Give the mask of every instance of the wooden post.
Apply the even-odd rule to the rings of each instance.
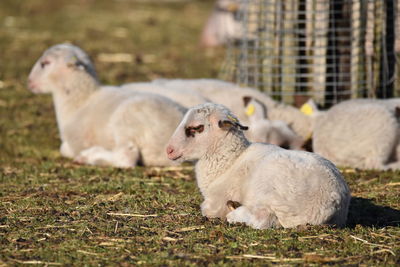
[[[357,0],[353,0],[352,3],[351,24],[352,30],[351,55],[351,98],[356,98],[362,96],[360,93],[360,78],[359,76],[361,60],[361,52],[360,48],[361,44],[361,2]]]
[[[296,74],[297,54],[298,50],[295,38],[295,30],[297,27],[296,23],[297,19],[298,1],[296,0],[285,0],[287,1],[282,1],[283,27],[281,31],[283,30],[282,38],[283,36],[281,51],[282,49],[281,74],[281,83],[280,90],[282,94],[282,98],[283,102],[290,104],[294,104],[294,97],[296,89]]]
[[[262,14],[260,22],[263,24],[258,26],[263,27],[262,36],[260,44],[260,56],[262,59],[261,65],[262,81],[264,91],[270,94],[273,92],[274,78],[276,61],[275,46],[275,33],[277,21],[276,10],[277,0],[272,0],[268,1],[261,1],[262,10]]]
[[[367,81],[368,97],[371,98],[375,97],[375,84],[373,68],[374,44],[374,32],[375,16],[374,12],[375,6],[375,1],[368,1],[367,12],[367,20],[365,40],[366,67],[367,71]]]
[[[313,62],[314,66],[313,71],[314,82],[313,84],[314,98],[319,104],[324,105],[325,103],[326,77],[326,60],[328,40],[330,6],[329,1],[325,0],[316,0],[316,4],[315,25],[315,36],[314,51]]]

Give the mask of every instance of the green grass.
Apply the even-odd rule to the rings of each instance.
[[[225,54],[223,50],[204,51],[197,46],[201,27],[212,6],[213,1],[166,1],[56,0],[2,0],[0,6],[0,265],[50,264],[73,265],[131,265],[135,264],[154,265],[270,265],[274,264],[337,265],[385,265],[394,266],[400,264],[400,172],[356,171],[344,168],[344,175],[352,190],[353,198],[347,227],[339,229],[324,226],[260,231],[241,225],[231,225],[219,220],[209,220],[201,216],[199,208],[202,199],[196,187],[193,171],[189,166],[179,169],[138,168],[130,170],[80,166],[60,157],[58,150],[60,144],[50,95],[32,95],[26,88],[26,78],[32,65],[46,48],[57,43],[69,41],[82,46],[93,58],[102,82],[109,84],[148,80],[158,77],[216,77]],[[132,62],[109,63],[99,60],[101,53],[127,53],[133,56]]]

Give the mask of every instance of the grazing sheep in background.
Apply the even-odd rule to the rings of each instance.
[[[261,102],[268,109],[268,116],[270,120],[280,120],[291,126],[292,130],[303,139],[306,140],[310,138],[312,133],[312,118],[304,114],[297,108],[274,101],[267,95],[253,88],[241,87],[235,84],[215,79],[159,79],[152,82],[154,83],[169,88],[181,88],[185,90],[195,90],[212,102],[224,105],[234,112],[243,123],[248,123],[248,118],[243,107],[243,98],[249,96]]]
[[[60,44],[47,49],[35,64],[29,76],[29,89],[35,93],[52,93],[62,143],[60,151],[63,156],[70,157],[81,163],[122,167],[133,167],[140,162],[145,165],[155,165],[160,166],[171,165],[164,153],[165,146],[169,136],[174,130],[182,118],[185,109],[168,98],[153,94],[132,92],[114,87],[101,87],[97,79],[93,65],[84,51],[77,47],[69,44]]]
[[[171,99],[186,108],[189,108],[199,104],[205,103],[210,101],[197,92],[193,90],[186,90],[183,88],[168,88],[168,90],[161,86],[157,85],[153,83],[145,82],[139,82],[135,83],[130,83],[121,85],[121,88],[124,89],[133,90],[137,92],[145,92],[157,94],[167,97]]]
[[[285,122],[277,120],[269,120],[267,114],[267,110],[265,106],[259,101],[251,97],[244,97],[245,112],[249,119],[249,128],[252,131],[247,131],[246,137],[253,142],[259,142],[268,143],[291,149],[300,150],[304,144],[304,140],[295,134],[289,127]]]
[[[331,224],[343,226],[346,221],[350,197],[349,189],[338,169],[330,161],[310,152],[286,150],[274,145],[255,143],[250,143],[244,136],[242,131],[248,128],[241,125],[238,120],[228,109],[221,105],[207,103],[192,108],[188,111],[172,136],[167,147],[167,154],[170,159],[179,162],[187,160],[198,160],[195,167],[197,183],[204,198],[201,208],[203,216],[225,218],[231,223],[242,222],[258,229],[277,227],[292,227],[308,224],[316,225],[323,224]],[[242,205],[236,209],[231,210],[229,204],[238,202]]]
[[[400,130],[399,124],[400,108],[400,99],[381,100],[363,99],[358,99],[343,102],[334,106],[326,112],[320,112],[316,119],[313,136],[313,148],[315,152],[327,158],[336,164],[346,166],[363,169],[378,169],[382,170],[393,169],[400,169],[400,148],[399,144]]]
[[[231,0],[218,0],[215,5],[211,15],[208,19],[202,33],[200,42],[202,46],[207,47],[213,47],[222,45],[227,43],[231,39],[240,38],[243,34],[241,22],[235,19],[235,13],[239,8],[239,1]]]

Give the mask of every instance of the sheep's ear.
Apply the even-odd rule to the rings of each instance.
[[[221,128],[223,130],[228,131],[233,127],[234,127],[241,130],[248,130],[248,127],[246,126],[241,125],[239,122],[230,120],[220,120],[218,123],[219,128]]]
[[[75,66],[79,69],[81,70],[85,70],[86,72],[86,65],[82,62],[78,60],[78,61],[75,62]]]
[[[71,56],[70,56],[65,60],[67,60],[67,64],[69,67],[81,70],[86,70],[86,64],[79,60],[77,56],[73,55]]]
[[[400,116],[400,107],[396,107],[395,110],[395,115],[398,119]]]
[[[246,107],[252,99],[252,97],[248,96],[244,96],[243,98],[244,106]]]
[[[245,110],[245,114],[253,119],[262,120],[267,118],[267,109],[263,103],[256,99],[250,96],[244,96],[243,99]]]
[[[220,120],[218,123],[219,128],[221,128],[223,130],[227,131],[231,129],[234,125],[233,122],[232,122],[228,120]]]

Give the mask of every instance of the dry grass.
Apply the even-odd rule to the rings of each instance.
[[[193,180],[193,169],[189,166],[178,168],[138,168],[129,170],[80,166],[60,157],[58,150],[59,140],[50,96],[34,96],[25,89],[25,81],[30,68],[44,49],[55,43],[70,41],[82,46],[93,58],[102,81],[111,84],[151,79],[158,77],[215,77],[225,52],[220,50],[204,51],[197,47],[200,29],[212,5],[212,1],[183,1],[37,0],[3,0],[0,4],[0,137],[0,265],[131,265],[135,264],[154,265],[293,265],[400,265],[400,172],[361,171],[348,169],[342,170],[353,192],[348,226],[342,230],[324,226],[258,231],[242,225],[229,225],[219,220],[208,220],[199,213],[201,197]]]

